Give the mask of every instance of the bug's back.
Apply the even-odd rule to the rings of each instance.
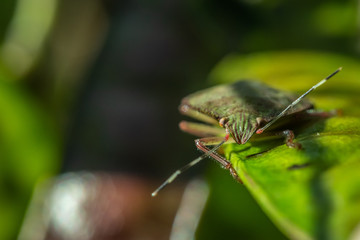
[[[183,99],[182,104],[186,104],[193,109],[217,119],[229,116],[236,113],[247,113],[256,117],[260,117],[269,120],[273,118],[286,107],[294,101],[299,96],[279,90],[270,87],[263,83],[249,80],[243,80],[230,84],[217,86],[197,92],[188,96]],[[311,108],[313,105],[307,100],[305,99],[287,112],[287,115]]]

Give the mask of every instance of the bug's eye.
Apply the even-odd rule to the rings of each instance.
[[[259,126],[265,122],[263,118],[258,117],[257,116],[256,121],[258,125]]]
[[[222,118],[219,120],[219,124],[221,127],[225,127],[224,126],[228,120],[226,119],[228,118]]]

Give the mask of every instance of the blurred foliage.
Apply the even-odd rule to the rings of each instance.
[[[5,34],[6,34],[7,26],[11,20],[12,15],[15,8],[16,2],[17,1],[9,0],[4,0],[1,2],[1,6],[0,25],[0,41],[3,41]]]
[[[62,171],[93,169],[124,171],[130,169],[137,175],[162,177],[171,169],[194,155],[192,145],[184,142],[192,138],[181,135],[176,127],[180,119],[176,107],[181,97],[190,91],[203,88],[209,71],[219,59],[231,52],[241,52],[227,57],[211,72],[209,83],[215,84],[233,81],[239,78],[259,78],[276,87],[300,93],[332,70],[342,65],[345,70],[310,97],[320,109],[342,108],[346,116],[359,117],[358,83],[358,61],[348,57],[357,58],[360,52],[358,24],[358,2],[354,0],[309,1],[259,0],[198,1],[84,0],[1,0],[0,5],[0,208],[0,239],[14,239],[17,234],[35,183],[46,177]],[[235,229],[249,239],[268,237],[278,239],[283,237],[280,233],[252,201],[250,195],[216,170],[208,173],[212,192],[198,232],[199,239],[231,237]],[[333,172],[325,174],[326,183],[346,169],[348,165],[337,166]],[[351,177],[350,172],[346,178],[333,184],[333,189],[350,193],[343,186]],[[304,131],[298,141],[314,141],[312,133]],[[230,158],[237,164],[240,174],[245,170],[233,153]],[[323,123],[324,131],[336,123],[330,120]],[[277,145],[274,152],[292,151]],[[349,231],[342,224],[340,236],[345,236]],[[356,124],[355,119],[339,119],[339,124],[346,120]],[[233,151],[234,146],[228,145],[227,154]],[[182,154],[173,154],[180,145]],[[220,225],[218,219],[225,223]]]
[[[10,79],[0,77],[0,110],[1,114],[0,121],[1,142],[0,153],[1,158],[0,179],[0,223],[2,227],[0,229],[0,239],[12,239],[15,232],[19,229],[25,209],[35,183],[41,178],[48,177],[53,174],[58,167],[58,162],[60,157],[59,148],[59,141],[54,131],[54,127],[51,121],[38,104],[28,93],[17,84],[12,83]]]
[[[23,79],[22,76],[30,70],[41,53],[47,36],[53,23],[56,6],[56,0],[18,0],[11,20],[8,25],[3,44],[1,45],[0,52],[2,60],[6,66],[16,77],[14,80]],[[41,8],[47,9],[45,11],[37,11]]]
[[[36,7],[44,6],[38,1],[5,1],[0,2],[0,38],[3,42],[0,46],[0,140],[0,156],[1,160],[0,175],[0,226],[0,239],[14,239],[20,228],[26,208],[34,187],[37,182],[53,175],[58,168],[60,157],[60,142],[53,119],[44,109],[42,104],[33,95],[26,86],[16,82],[16,80],[24,80],[22,75],[33,64],[39,52],[39,48],[43,46],[44,36],[49,28],[45,29],[40,28],[44,23],[48,27],[51,23],[51,19],[45,19],[41,17],[48,14],[51,8],[40,15]]]
[[[360,127],[360,122],[358,118],[360,111],[358,100],[360,85],[358,78],[360,74],[360,62],[353,59],[327,53],[285,52],[272,52],[245,56],[233,55],[226,58],[217,66],[211,74],[213,81],[220,82],[228,82],[233,80],[235,76],[239,79],[253,77],[258,78],[276,87],[302,93],[336,69],[341,64],[345,69],[314,92],[309,96],[320,109],[330,110],[336,108],[343,109],[345,117],[340,116],[319,120],[315,123],[304,125],[299,121],[294,124],[296,138],[303,146],[303,150],[289,149],[281,140],[257,140],[244,145],[230,144],[224,147],[226,156],[230,160],[246,186],[267,213],[274,221],[290,238],[299,239],[348,239],[360,221],[360,191],[359,187],[360,179],[358,173],[352,169],[359,167]]]

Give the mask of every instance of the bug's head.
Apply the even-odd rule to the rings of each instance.
[[[230,116],[222,121],[220,124],[222,123],[225,128],[230,132],[235,141],[239,144],[245,144],[255,132],[259,125],[255,118],[254,119],[250,118],[247,114],[241,113],[236,115]]]

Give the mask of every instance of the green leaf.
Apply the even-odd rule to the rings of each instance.
[[[253,141],[244,145],[230,144],[224,146],[225,157],[230,160],[244,183],[263,209],[280,229],[289,237],[297,239],[348,239],[360,222],[360,175],[358,171],[360,164],[360,115],[359,100],[358,96],[360,87],[360,63],[355,60],[336,55],[304,52],[281,52],[279,53],[268,53],[245,56],[230,56],[218,65],[211,75],[214,82],[225,82],[241,78],[259,78],[278,88],[294,90],[299,93],[303,92],[342,65],[345,69],[330,81],[311,94],[311,98],[316,105],[327,110],[337,108],[343,108],[345,116],[319,120],[309,125],[295,127],[296,140],[304,146],[302,150],[290,149],[283,143],[283,139],[268,139]]]

